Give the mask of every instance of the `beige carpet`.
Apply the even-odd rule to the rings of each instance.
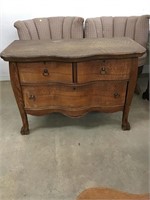
[[[0,85],[1,92],[0,93],[0,146],[0,199],[5,200],[71,200],[76,199],[77,195],[86,188],[97,187],[107,187],[116,189],[131,193],[147,193],[149,189],[149,105],[148,101],[142,100],[141,96],[134,95],[133,103],[132,104],[129,119],[131,126],[131,130],[125,132],[121,130],[121,112],[111,114],[99,113],[91,113],[79,119],[73,119],[57,114],[52,114],[48,116],[40,117],[29,116],[29,121],[31,133],[27,136],[20,135],[21,121],[20,117],[12,92],[9,82],[1,82]],[[140,81],[143,85],[144,78]]]

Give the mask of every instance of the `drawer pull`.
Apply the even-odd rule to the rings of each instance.
[[[29,100],[31,100],[35,101],[36,99],[35,95],[30,95],[29,98]]]
[[[49,76],[49,74],[48,69],[44,69],[43,72],[43,76]]]
[[[106,73],[106,71],[105,67],[102,67],[100,70],[100,74],[103,75],[107,74]]]
[[[114,98],[119,98],[120,96],[121,95],[117,92],[114,93]]]

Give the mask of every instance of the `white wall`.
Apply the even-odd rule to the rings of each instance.
[[[0,11],[0,52],[9,44],[14,40],[18,38],[16,30],[13,26],[14,22],[18,20],[28,19],[38,17],[61,16],[80,16],[84,18],[90,17],[107,16],[122,16],[139,15],[150,14],[150,4],[149,0],[41,0],[43,1],[35,0],[1,0]],[[8,63],[0,59],[0,80],[9,80]]]

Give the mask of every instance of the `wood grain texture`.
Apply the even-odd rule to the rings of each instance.
[[[111,82],[94,82],[87,84],[78,85],[76,84],[72,85],[60,84],[53,84],[46,86],[22,86],[24,99],[26,109],[44,109],[49,108],[54,109],[61,108],[61,110],[74,110],[90,108],[95,107],[107,107],[123,106],[125,102],[126,86],[126,82],[120,81]]]
[[[132,63],[131,59],[106,59],[107,60],[103,59],[99,60],[82,62],[78,63],[78,83],[82,83],[87,82],[101,80],[128,80],[129,78],[131,64]]]
[[[76,200],[105,200],[103,199],[108,200],[149,200],[150,198],[149,194],[133,194],[127,193],[113,189],[105,188],[91,188],[87,189],[80,193]]]
[[[95,59],[103,59],[104,57],[109,58],[115,57],[116,58],[125,56],[132,57],[137,56],[135,57],[141,56],[145,53],[146,49],[142,46],[131,39],[127,37],[116,37],[112,38],[89,38],[69,40],[49,41],[51,40],[23,40],[15,41],[6,48],[1,54],[2,58],[7,61],[24,61],[28,62],[39,61],[65,61],[78,62],[80,58],[81,60],[88,59],[88,60]]]
[[[62,114],[72,118],[77,118],[82,117],[90,112],[101,112],[110,113],[114,112],[121,111],[123,110],[123,106],[109,106],[103,107],[105,106],[93,107],[88,108],[90,107],[88,107],[73,109],[70,110],[68,107],[68,109],[61,107],[59,109],[58,105],[56,109],[54,106],[49,106],[49,108],[45,108],[44,110],[44,108],[40,109],[41,108],[35,109],[31,109],[27,108],[25,109],[26,113],[34,116],[40,116],[56,112],[62,113]]]
[[[23,123],[21,131],[22,134],[28,134],[29,132],[27,114],[36,115],[44,115],[54,112],[58,112],[71,117],[79,117],[93,111],[106,112],[110,112],[123,111],[122,120],[122,130],[130,130],[130,125],[128,121],[128,117],[136,83],[137,78],[138,60],[138,56],[143,54],[145,50],[135,42],[127,38],[122,39],[116,38],[112,39],[95,39],[51,42],[45,41],[16,41],[12,44],[2,53],[2,57],[9,60],[10,64],[10,74],[12,85]],[[10,61],[15,60],[15,62]]]
[[[34,63],[18,63],[18,67],[19,71],[20,80],[22,84],[27,83],[39,83],[56,82],[71,83],[72,81],[72,63],[54,62],[36,62]]]

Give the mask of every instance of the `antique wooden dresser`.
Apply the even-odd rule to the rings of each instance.
[[[29,128],[27,114],[36,115],[44,115],[53,112],[59,112],[71,117],[79,117],[91,111],[110,112],[123,111],[122,120],[122,126],[123,130],[129,130],[130,126],[128,119],[129,110],[131,103],[136,83],[138,64],[138,57],[142,55],[146,49],[131,39],[123,37],[124,38],[119,38],[85,39],[52,41],[48,40],[15,41],[11,44],[1,53],[1,57],[6,61],[9,61],[11,83],[21,116],[23,122],[23,126],[21,130],[21,134],[29,134]]]

